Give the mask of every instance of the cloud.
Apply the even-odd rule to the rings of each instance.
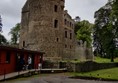
[[[8,36],[8,32],[9,32],[11,28],[15,26],[15,24],[19,23],[21,20],[21,12],[22,8],[26,1],[27,0],[1,0],[0,5],[0,15],[2,16],[3,26],[3,33],[1,34],[6,35],[4,36],[8,38],[6,39],[10,39],[10,36]],[[66,2],[65,10],[66,9],[67,9],[70,15],[74,18],[76,17],[74,16],[80,16],[82,20],[84,19],[88,20],[93,23],[94,21],[94,12],[104,5],[106,5],[104,4],[108,1],[106,0],[65,0]]]
[[[26,0],[2,0],[0,3],[0,13],[8,17],[18,18],[20,16],[21,8],[23,5],[25,1]]]
[[[74,1],[70,0],[66,0],[66,4],[65,9],[68,9],[69,14],[74,18],[76,17],[74,16],[81,16],[79,17],[83,20],[84,19],[88,20],[92,23],[94,23],[94,12],[98,10],[98,9],[106,4],[108,0],[72,0]]]
[[[6,35],[4,36],[8,38],[6,39],[10,39],[10,35],[9,37],[8,34],[11,28],[15,26],[15,23],[16,25],[19,21],[20,23],[21,17],[21,10],[23,6],[26,1],[27,0],[2,0],[0,3],[0,14],[2,17],[3,29],[3,33],[1,34]]]

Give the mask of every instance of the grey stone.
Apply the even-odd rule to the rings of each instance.
[[[75,42],[74,25],[75,22],[74,21],[68,13],[69,12],[65,11],[64,12],[65,0],[27,0],[27,1],[22,10],[21,30],[20,33],[20,42],[19,47],[21,48],[38,51],[43,51],[45,52],[44,59],[45,60],[57,61],[57,62],[61,60],[69,59],[73,59],[75,54],[75,47],[76,43]],[[65,31],[67,31],[67,39],[65,36]],[[56,25],[55,24],[55,20],[58,20],[57,25]],[[55,10],[55,6],[56,4],[57,8]],[[25,45],[24,47],[23,45],[23,41]],[[67,20],[65,24],[65,19]],[[55,25],[56,27],[55,29]]]

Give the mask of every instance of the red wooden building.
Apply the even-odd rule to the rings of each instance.
[[[21,49],[11,47],[1,46],[0,47],[0,75],[1,75],[14,72],[19,71],[24,67],[21,66],[26,65],[28,65],[28,57],[31,57],[31,68],[33,69],[37,69],[38,68],[38,64],[41,63],[42,63],[43,59],[42,61],[43,57],[43,54],[45,53],[41,52],[33,51]]]

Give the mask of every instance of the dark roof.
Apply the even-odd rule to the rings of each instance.
[[[34,51],[24,49],[14,48],[16,47],[4,46],[0,46],[0,50],[7,50],[11,51],[22,52],[33,53],[42,54],[46,54],[44,52]]]

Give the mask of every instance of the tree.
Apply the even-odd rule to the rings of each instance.
[[[112,52],[111,60],[113,63],[114,59],[115,55],[116,57],[115,53],[117,49],[118,52],[118,45],[117,47],[118,37],[118,5],[117,7],[118,3],[118,0],[111,0],[112,4],[112,11],[110,17],[111,22],[110,20],[111,27],[110,25],[111,28],[112,26],[113,38],[113,43],[115,44],[114,47],[115,48]]]
[[[111,9],[109,8],[111,8],[111,4],[109,3],[106,4],[106,5],[101,8],[97,11],[95,13],[95,24],[93,29],[94,29],[93,35],[94,39],[94,44],[93,42],[95,50],[97,54],[95,55],[100,55],[102,57],[108,57],[107,53],[106,53],[108,49],[105,48],[108,48],[108,46],[110,42],[107,41],[112,41],[108,38],[112,38],[108,36],[112,34],[109,33],[111,32],[107,26],[108,26],[109,22]]]
[[[0,45],[6,45],[8,43],[6,38],[1,34],[0,35]]]
[[[117,22],[114,22],[118,16],[117,12],[118,8],[117,5],[118,3],[114,2],[116,0],[109,0],[109,2],[104,6],[97,11],[95,12],[95,16],[96,20],[95,18],[94,34],[94,45],[96,53],[102,57],[104,57],[111,58],[111,62],[115,61],[114,60],[115,55],[116,56],[117,46],[116,41],[118,38],[117,32],[118,32],[117,26],[118,22],[117,24],[118,20]]]
[[[20,29],[20,23],[18,23],[14,26],[16,27],[13,27],[9,33],[11,36],[11,42],[13,45],[17,45],[19,41]]]
[[[2,32],[2,25],[3,27],[2,23],[2,19],[0,14],[0,32]]]
[[[3,27],[2,21],[1,14],[0,17],[0,45],[6,45],[7,43],[7,39],[1,34],[2,30],[2,25]]]
[[[84,20],[82,21],[81,21],[77,23],[76,22],[75,29],[75,33],[78,40],[82,40],[84,43],[86,40],[87,44],[87,47],[90,47],[92,42],[92,36],[91,38],[92,30],[92,26],[94,25],[85,20]]]

